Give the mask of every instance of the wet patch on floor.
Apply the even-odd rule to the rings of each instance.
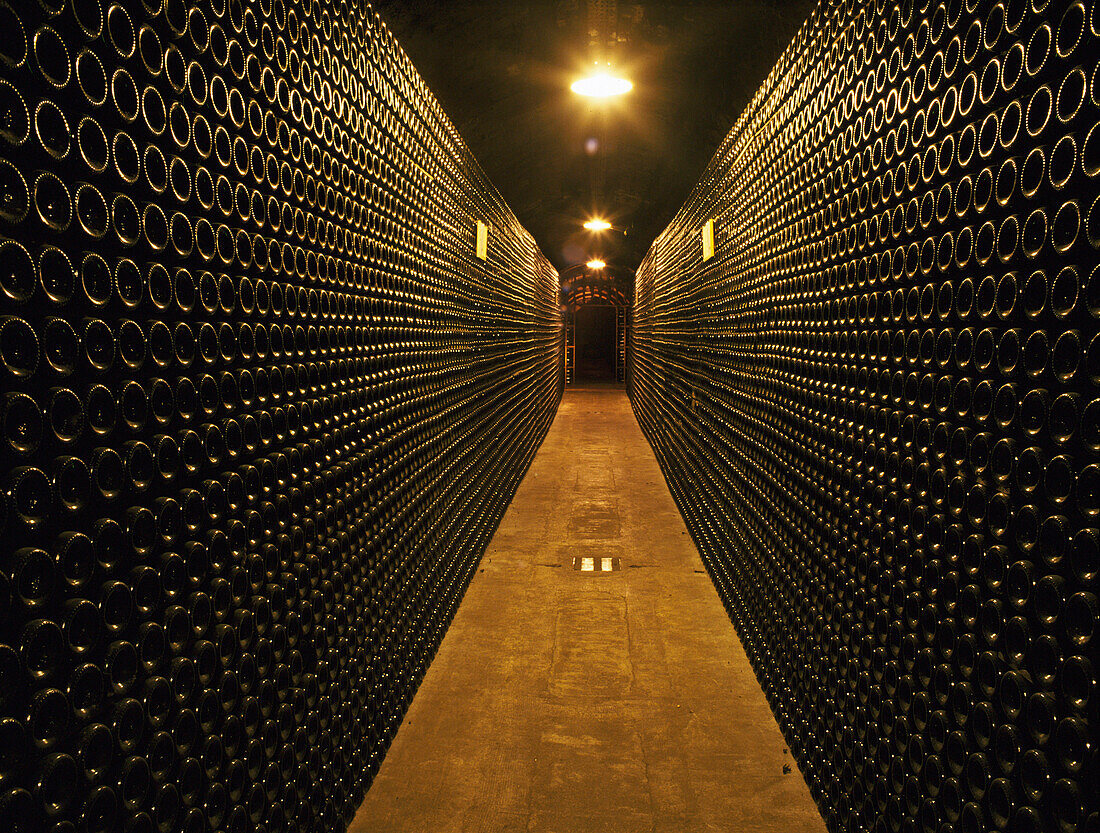
[[[573,505],[568,524],[569,532],[581,538],[618,538],[621,533],[621,521],[617,505],[613,501],[594,499],[578,499]]]
[[[562,596],[556,602],[553,631],[553,646],[547,692],[553,697],[622,697],[631,691],[633,678],[629,643],[626,600],[620,596],[585,594],[578,596]]]

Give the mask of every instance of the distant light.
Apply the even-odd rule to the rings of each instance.
[[[592,156],[596,155],[599,149],[599,143],[598,139],[594,137],[589,137],[585,143],[585,150],[588,155]]]
[[[625,94],[633,89],[633,83],[627,80],[615,77],[605,72],[600,72],[574,82],[571,86],[572,91],[580,95],[597,98],[605,98]]]
[[[584,228],[591,231],[605,231],[612,228],[611,224],[603,220],[597,219],[593,219],[584,223]]]
[[[597,259],[593,259],[586,264],[589,269],[596,270],[600,270],[605,268],[606,264],[604,261]]]

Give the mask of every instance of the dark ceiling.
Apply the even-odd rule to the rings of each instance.
[[[711,156],[813,6],[815,0],[714,0],[632,3],[609,0],[376,0],[374,7],[401,43],[489,176],[559,271],[599,254],[613,266],[633,269],[688,195]],[[597,105],[572,93],[568,84],[582,76],[595,59],[607,60],[636,84],[632,93]],[[596,235],[581,229],[582,222],[594,214],[606,215],[619,230]]]

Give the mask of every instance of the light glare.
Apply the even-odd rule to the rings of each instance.
[[[611,229],[611,224],[603,220],[597,219],[593,219],[584,223],[584,228],[591,231],[603,231]]]
[[[593,259],[586,264],[589,269],[595,270],[599,270],[603,269],[606,265],[604,261],[597,259]]]
[[[575,82],[571,86],[572,91],[580,95],[597,98],[605,98],[624,94],[633,89],[633,84],[629,80],[617,78],[607,73],[601,72]]]

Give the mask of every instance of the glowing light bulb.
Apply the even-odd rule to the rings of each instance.
[[[599,259],[593,259],[586,264],[589,269],[596,270],[600,270],[607,266],[605,262]]]

